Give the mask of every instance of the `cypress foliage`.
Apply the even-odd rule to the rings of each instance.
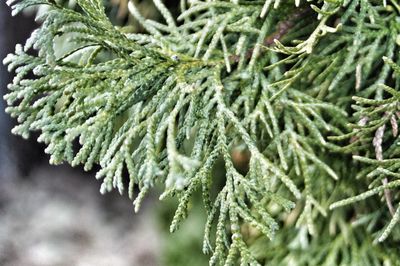
[[[52,164],[67,162],[74,166],[82,164],[87,171],[100,164],[96,177],[103,180],[102,194],[116,188],[122,194],[126,189],[138,212],[142,200],[153,186],[160,183],[166,188],[160,198],[175,197],[180,200],[169,230],[174,232],[190,212],[190,203],[195,193],[201,193],[207,216],[204,232],[203,252],[210,255],[210,265],[398,265],[400,258],[395,252],[400,233],[399,222],[400,151],[398,141],[400,68],[399,59],[400,4],[395,0],[289,0],[180,1],[180,14],[175,18],[161,0],[152,1],[163,18],[157,21],[144,17],[132,0],[128,4],[129,12],[142,26],[146,33],[132,33],[111,23],[101,0],[78,0],[75,10],[52,0],[9,0],[14,15],[32,5],[47,5],[49,10],[41,15],[42,25],[28,40],[3,61],[16,75],[5,98],[8,104],[7,112],[20,122],[12,131],[27,139],[32,131],[41,132],[38,141],[46,143]],[[221,177],[214,170],[219,167],[225,171]],[[134,186],[139,186],[140,194],[134,195]],[[61,43],[67,44],[61,50],[54,47]]]

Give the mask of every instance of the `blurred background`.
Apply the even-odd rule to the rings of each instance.
[[[178,232],[172,235],[167,231],[176,205],[175,201],[159,202],[157,191],[153,192],[145,201],[139,214],[134,214],[132,202],[126,197],[113,192],[104,196],[99,193],[100,181],[96,181],[94,172],[85,173],[81,168],[72,168],[67,165],[53,166],[48,165],[48,156],[44,154],[44,147],[36,142],[35,136],[27,141],[10,133],[15,122],[4,112],[5,102],[1,98],[0,106],[0,265],[5,266],[92,266],[153,266],[208,265],[208,258],[201,253],[202,234],[204,223],[204,212],[196,207]],[[38,24],[35,20],[35,10],[12,18],[11,11],[4,1],[0,1],[0,60],[14,50],[15,44],[24,42],[32,31]],[[129,17],[126,6],[127,0],[108,0],[110,16],[116,24],[127,25],[137,32],[141,28]],[[7,92],[7,84],[12,80],[12,74],[8,73],[6,68],[0,63],[0,86],[2,96]],[[145,0],[137,3],[144,15],[157,19],[158,15],[150,1]],[[174,1],[167,1],[167,6],[174,7]]]

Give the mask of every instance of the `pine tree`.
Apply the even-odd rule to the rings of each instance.
[[[102,194],[117,188],[122,194],[126,189],[138,212],[142,200],[152,187],[162,184],[165,189],[160,198],[176,197],[180,200],[169,229],[174,232],[189,214],[194,195],[200,192],[207,217],[204,231],[203,252],[210,255],[210,265],[399,265],[400,259],[396,248],[400,235],[400,208],[398,188],[400,184],[400,157],[398,123],[400,116],[400,59],[398,55],[400,42],[400,4],[395,0],[281,0],[182,1],[176,17],[161,0],[152,0],[162,19],[151,20],[143,15],[132,0],[128,2],[128,10],[145,31],[136,33],[112,23],[101,0],[78,0],[75,9],[54,0],[9,0],[14,15],[33,5],[48,5],[48,10],[41,15],[42,26],[34,31],[24,46],[20,45],[3,61],[16,75],[5,98],[9,106],[6,111],[20,122],[12,131],[27,139],[32,131],[41,133],[37,141],[46,143],[52,165],[67,162],[73,166],[83,165],[86,171],[100,164],[96,177],[103,180]],[[139,187],[140,193],[134,196],[135,186]],[[63,49],[54,49],[62,44]]]

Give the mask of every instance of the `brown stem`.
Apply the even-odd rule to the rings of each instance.
[[[273,45],[275,42],[275,40],[280,40],[295,26],[295,22],[299,19],[303,17],[309,12],[309,8],[302,8],[290,15],[291,16],[287,20],[279,22],[276,27],[276,30],[271,34],[264,39],[263,45],[268,47]],[[231,55],[230,58],[230,62],[234,63],[238,63],[240,59],[241,58],[237,55]],[[254,48],[250,48],[246,53],[245,59],[250,59],[253,53]]]

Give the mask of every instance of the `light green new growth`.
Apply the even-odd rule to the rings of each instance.
[[[272,1],[181,1],[177,20],[161,0],[153,1],[163,20],[157,22],[144,17],[132,1],[128,4],[129,12],[148,33],[130,33],[110,22],[101,0],[77,0],[78,7],[74,11],[53,0],[9,0],[14,15],[31,5],[48,5],[49,9],[40,18],[43,22],[23,46],[19,45],[3,62],[16,73],[5,99],[9,106],[7,110],[19,123],[12,132],[28,139],[32,130],[40,133],[38,141],[44,142],[52,164],[67,162],[73,166],[83,165],[87,171],[100,164],[96,177],[103,180],[101,193],[117,189],[122,193],[127,190],[137,212],[145,195],[158,183],[166,186],[161,198],[176,197],[180,200],[170,228],[174,232],[188,214],[192,196],[198,191],[202,196],[207,215],[204,238],[203,251],[210,254],[210,265],[261,265],[261,258],[273,260],[270,255],[257,256],[243,230],[248,227],[286,248],[286,238],[312,235],[310,241],[320,235],[330,238],[333,234],[321,220],[331,220],[331,224],[351,223],[348,217],[359,219],[370,213],[361,211],[330,213],[328,207],[334,208],[381,195],[386,203],[369,205],[362,208],[389,208],[400,199],[389,191],[399,186],[400,152],[396,141],[398,136],[400,69],[398,65],[399,7],[397,1],[337,0],[313,1]],[[335,248],[342,249],[344,243],[351,243],[353,250],[365,251],[358,232],[357,240],[346,242],[341,235],[335,236]],[[379,235],[379,241],[386,239],[399,221],[400,211],[398,207],[383,233]],[[359,265],[373,265],[377,261],[387,261],[388,257],[372,256]],[[238,166],[237,150],[248,151],[238,159],[246,161],[246,170]],[[366,193],[361,180],[353,180],[356,172],[360,178],[369,179]],[[334,265],[338,255],[334,253],[325,265]],[[279,227],[284,227],[281,238],[273,239]],[[224,168],[224,176],[216,174],[216,167]],[[309,247],[313,253],[319,245],[312,242]],[[311,256],[305,266],[318,259]],[[139,195],[134,195],[135,185],[139,187]],[[347,195],[353,197],[338,202]],[[376,216],[388,219],[383,213]],[[56,49],[62,43],[64,49]]]

